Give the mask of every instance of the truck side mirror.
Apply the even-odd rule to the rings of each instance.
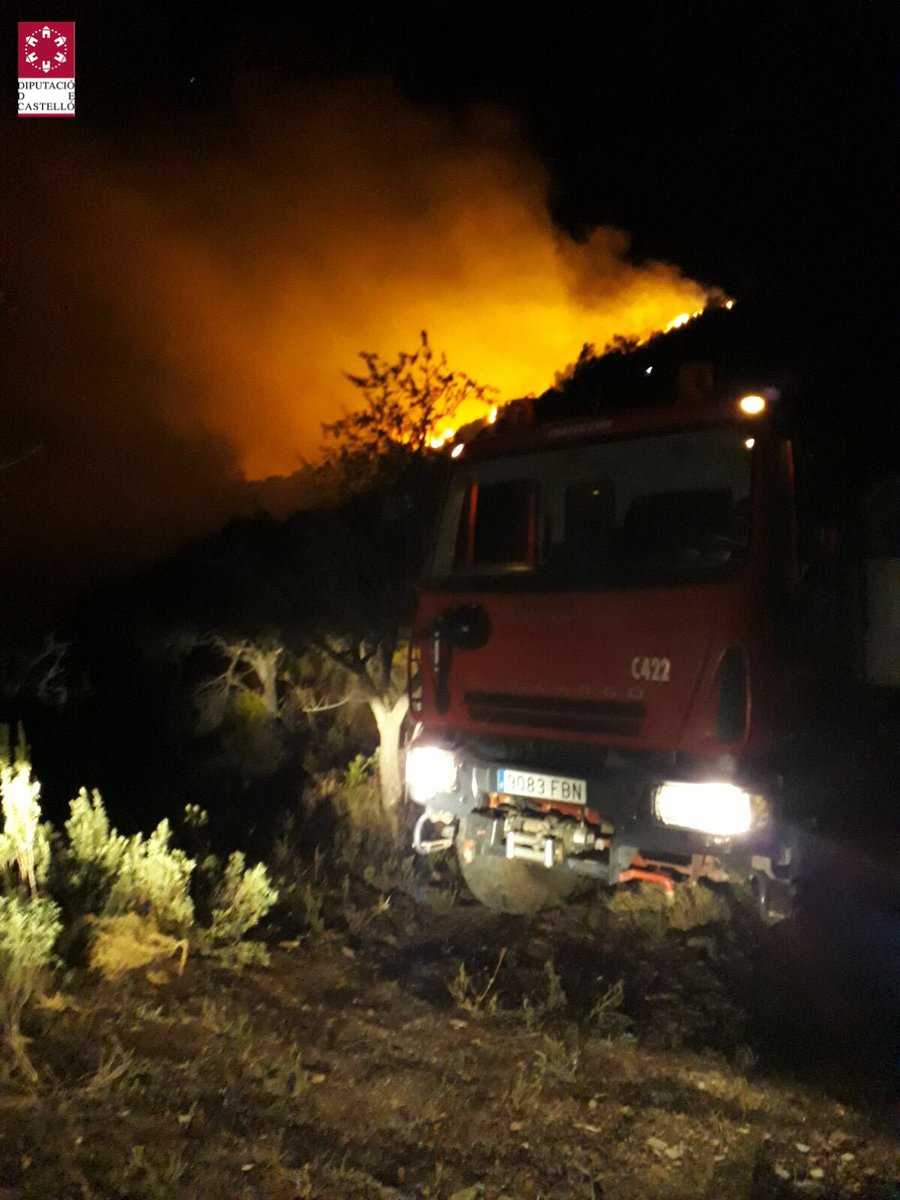
[[[490,635],[490,621],[487,611],[479,604],[462,605],[443,614],[440,620],[443,627],[443,632],[450,642],[459,649],[470,650],[481,649],[487,642]]]
[[[436,677],[436,707],[440,713],[446,712],[449,707],[449,684],[450,670],[454,648],[465,650],[478,650],[488,642],[491,630],[490,621],[487,611],[479,604],[466,604],[447,610],[435,621],[432,631],[432,643],[433,665]]]

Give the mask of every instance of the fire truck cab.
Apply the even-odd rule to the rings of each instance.
[[[807,690],[815,685],[815,653],[798,554],[792,441],[772,402],[752,394],[697,407],[647,409],[491,432],[457,450],[414,625],[420,683],[413,705],[415,726],[405,765],[409,798],[422,808],[413,840],[421,852],[455,847],[463,875],[475,897],[493,909],[522,913],[564,901],[591,880],[609,884],[646,879],[671,893],[681,880],[750,880],[766,912],[785,910],[798,868],[798,836],[784,812],[779,751],[795,730]]]

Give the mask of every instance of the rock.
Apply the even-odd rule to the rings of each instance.
[[[512,1121],[509,1126],[509,1130],[512,1132],[517,1132],[521,1131],[524,1127],[524,1123],[520,1121]]]
[[[661,1156],[665,1154],[669,1148],[667,1143],[663,1140],[654,1136],[647,1138],[646,1144],[648,1148],[656,1154]]]
[[[799,1142],[795,1143],[795,1147],[798,1152],[802,1154],[807,1154],[810,1150],[810,1146],[807,1144]]]
[[[452,1028],[460,1030],[467,1028],[468,1023],[464,1020],[457,1018],[452,1018],[449,1020],[449,1024]]]

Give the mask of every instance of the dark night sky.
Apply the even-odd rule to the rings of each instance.
[[[180,362],[134,339],[146,280],[182,268],[221,281],[217,190],[227,201],[233,191],[244,222],[227,253],[245,255],[251,280],[259,225],[290,225],[279,207],[298,142],[286,139],[266,207],[267,178],[247,182],[248,138],[303,134],[311,110],[294,111],[299,90],[354,79],[356,101],[370,86],[375,158],[390,159],[394,120],[405,123],[391,167],[403,193],[406,147],[416,144],[415,113],[441,114],[439,166],[453,150],[454,115],[488,104],[511,112],[520,137],[545,174],[538,180],[557,226],[576,239],[602,224],[629,231],[632,263],[658,258],[705,284],[721,285],[749,310],[765,311],[783,353],[823,364],[813,386],[830,380],[832,406],[850,391],[855,414],[870,410],[888,427],[895,395],[898,62],[889,5],[876,3],[751,5],[668,1],[624,6],[515,8],[442,3],[361,8],[269,9],[82,4],[64,14],[78,20],[78,116],[75,122],[0,120],[11,185],[0,198],[4,312],[3,453],[41,439],[45,453],[0,478],[6,530],[28,570],[69,560],[73,586],[93,561],[146,557],[226,513],[240,475],[237,451],[215,422],[173,423],[170,409],[204,412],[204,381],[178,378]],[[119,219],[152,238],[175,231],[189,240],[162,242],[170,257],[133,266],[125,303],[102,285],[115,259]],[[234,304],[215,317],[247,331],[267,296],[236,272]],[[95,205],[110,224],[78,241],[63,226]],[[55,278],[69,298],[56,302],[41,281]],[[414,207],[423,194],[421,178],[400,201]],[[399,89],[401,108],[383,100],[385,85]],[[41,346],[49,332],[57,353],[45,357]],[[363,213],[377,237],[378,211]]]

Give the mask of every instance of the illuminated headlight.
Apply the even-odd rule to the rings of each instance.
[[[450,792],[455,788],[457,776],[457,766],[455,758],[451,751],[434,746],[413,747],[408,753],[406,760],[406,781],[409,797],[418,804],[428,804],[437,795]]]
[[[675,826],[716,836],[729,837],[748,833],[757,822],[754,810],[754,797],[732,784],[724,782],[668,782],[661,785],[655,793],[654,805],[657,818],[666,825]]]

